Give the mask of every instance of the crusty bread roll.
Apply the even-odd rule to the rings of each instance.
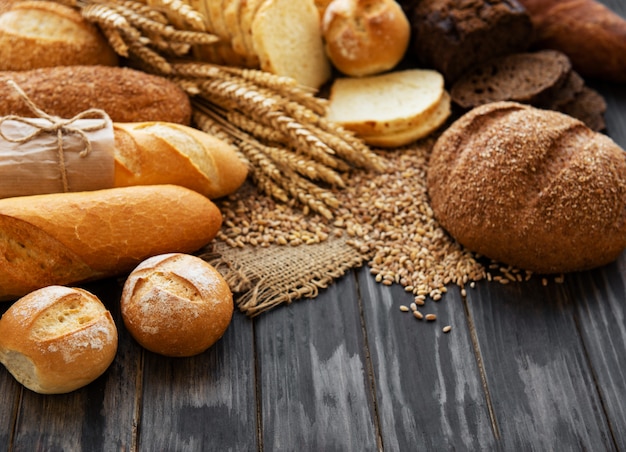
[[[568,55],[576,71],[586,77],[598,78],[620,83],[626,82],[626,19],[596,0],[519,0],[527,10],[534,26],[536,36],[535,45],[541,48],[550,48],[559,50]]]
[[[0,15],[0,70],[27,70],[44,67],[80,65],[104,65],[115,66],[119,63],[117,55],[95,26],[88,21],[76,10],[62,4],[50,1],[27,1],[15,2],[9,9]]]
[[[500,262],[539,273],[559,273],[589,269],[614,261],[626,246],[626,153],[611,139],[586,127],[582,122],[560,113],[511,102],[495,102],[473,109],[455,122],[437,140],[430,158],[427,185],[433,211],[440,224],[460,243],[469,249]]]
[[[326,52],[330,60],[337,69],[346,75],[353,76],[364,76],[376,74],[393,69],[402,59],[410,42],[410,24],[401,7],[395,0],[334,0],[326,7],[322,22],[322,33],[325,43]]]
[[[213,136],[188,126],[171,123],[154,122],[142,123],[115,123],[115,187],[138,185],[172,184],[179,185],[192,189],[212,199],[219,198],[234,192],[242,185],[247,176],[247,165],[239,157],[235,148],[229,144]]]
[[[16,380],[32,391],[44,394],[55,394],[71,392],[93,381],[105,372],[114,359],[118,344],[117,330],[110,313],[96,296],[84,290],[59,286],[48,286],[28,294],[12,305],[0,319],[0,360]]]
[[[231,322],[233,311],[233,299],[229,286],[217,270],[201,258],[187,254],[171,253],[149,258],[132,271],[126,281],[121,298],[121,309],[123,321],[127,329],[140,345],[149,350],[166,356],[185,357],[202,353],[220,339]]]
[[[0,71],[0,117],[13,114],[26,117],[32,117],[32,113],[23,100],[6,82],[12,79],[39,108],[49,114],[65,118],[70,118],[90,108],[103,109],[114,122],[130,122],[161,121],[189,125],[191,118],[191,103],[186,93],[174,83],[162,77],[125,67],[93,66],[61,66],[23,71]]]
[[[64,193],[7,198],[0,201],[0,300],[14,299],[38,288],[54,284],[64,285],[122,274],[131,270],[141,261],[151,256],[169,252],[189,253],[198,250],[213,239],[221,226],[222,217],[218,207],[207,198],[194,191],[174,185],[158,185],[115,188],[88,192]]]

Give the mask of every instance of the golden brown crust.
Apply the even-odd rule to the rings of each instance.
[[[164,121],[189,125],[191,117],[191,103],[185,92],[172,82],[164,78],[128,68],[103,66],[61,66],[57,67],[35,69],[28,71],[0,71],[0,116],[14,114],[32,118],[32,113],[21,98],[6,84],[7,80],[14,80],[38,107],[49,114],[65,118],[70,118],[90,108],[104,109],[114,122]]]
[[[400,62],[408,47],[410,36],[410,25],[400,5],[394,0],[333,0],[326,8],[322,21],[322,30],[327,55],[336,68],[348,76],[363,76],[376,74],[392,69]]]
[[[138,185],[173,184],[187,187],[212,199],[223,197],[237,190],[247,178],[247,166],[239,157],[234,147],[211,135],[190,127],[171,123],[153,122],[142,123],[115,123],[115,187]]]
[[[0,70],[27,70],[44,67],[79,65],[101,65],[116,66],[119,62],[116,54],[95,26],[83,18],[79,12],[67,6],[58,3],[45,1],[23,1],[16,3],[7,11],[0,15]]]
[[[615,259],[626,246],[626,158],[623,150],[607,137],[589,129],[581,122],[563,114],[510,102],[498,102],[476,108],[459,119],[444,132],[433,147],[428,176],[428,187],[433,209],[438,220],[456,240],[468,248],[497,261],[541,273],[554,273],[583,270],[603,265]]]
[[[49,286],[28,294],[12,305],[0,319],[0,360],[21,384],[38,393],[49,394],[67,393],[86,385],[104,373],[115,357],[118,341],[117,330],[111,315],[98,298],[85,290],[58,286]]]
[[[195,355],[203,352],[215,343],[223,335],[231,321],[233,310],[232,294],[227,284],[219,272],[209,264],[198,257],[185,254],[175,253],[152,257],[141,263],[129,276],[125,284],[121,298],[121,310],[124,324],[134,338],[145,348],[153,352],[168,356],[182,357]]]
[[[22,295],[35,286],[73,283],[86,279],[94,279],[128,272],[143,260],[151,256],[167,252],[193,252],[210,242],[218,232],[222,219],[219,209],[207,198],[189,189],[172,185],[115,188],[90,192],[67,193],[0,199],[0,214],[21,221],[19,235],[10,220],[4,222],[7,228],[0,230],[0,249],[12,248],[18,257],[0,253],[3,271],[0,275],[0,301]],[[42,261],[51,267],[46,270],[37,267]],[[72,266],[61,271],[60,267],[67,264]],[[23,286],[20,276],[25,279]]]

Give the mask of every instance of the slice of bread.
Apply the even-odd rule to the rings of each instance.
[[[434,110],[419,123],[404,130],[388,133],[383,133],[378,135],[360,136],[368,145],[377,147],[392,148],[397,148],[426,137],[434,132],[444,124],[451,114],[451,100],[448,93],[444,91],[444,94]]]
[[[291,77],[302,85],[317,89],[331,78],[331,66],[325,52],[322,37],[319,13],[312,0],[266,0],[256,14],[252,24],[252,37],[255,51],[259,58],[261,69],[278,75]]]
[[[461,77],[452,85],[451,94],[453,101],[464,109],[468,109],[491,102],[502,101],[514,101],[536,105],[545,102],[552,97],[554,92],[562,87],[568,78],[572,68],[569,58],[563,53],[553,50],[543,50],[537,52],[519,53],[498,57],[476,67]]]
[[[335,80],[330,91],[327,119],[332,121],[360,135],[367,136],[398,133],[418,126],[437,109],[445,91],[443,76],[437,71],[425,69],[411,69],[400,71],[396,71],[380,75],[358,78],[340,78]]]
[[[601,131],[605,129],[606,125],[604,117],[607,107],[606,101],[600,93],[585,85],[583,88],[576,96],[573,100],[561,106],[558,110],[583,122],[586,126],[595,131]]]
[[[258,68],[259,62],[258,57],[255,51],[252,36],[252,24],[258,10],[261,7],[265,0],[243,0],[241,9],[240,20],[240,24],[242,31],[244,43],[247,50],[251,57],[254,63]]]

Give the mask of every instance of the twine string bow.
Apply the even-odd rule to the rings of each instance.
[[[29,142],[41,135],[50,134],[55,134],[57,138],[57,152],[64,193],[68,192],[69,188],[64,148],[64,135],[78,135],[84,148],[79,154],[82,159],[92,152],[92,145],[87,133],[107,128],[109,118],[104,110],[92,108],[84,111],[69,119],[65,119],[48,114],[39,108],[35,104],[13,80],[8,80],[7,84],[16,91],[19,96],[34,114],[36,118],[47,120],[46,124],[16,115],[11,115],[0,117],[0,137],[6,141],[19,144]],[[34,129],[30,134],[18,137],[8,137],[2,129],[4,122],[10,120],[26,124]],[[82,119],[96,119],[101,121],[91,126],[79,125],[75,123]]]

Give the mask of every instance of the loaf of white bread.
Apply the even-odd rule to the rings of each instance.
[[[219,64],[256,68],[279,75],[293,78],[301,85],[317,89],[331,78],[331,66],[325,51],[322,36],[320,15],[313,0],[225,0],[221,1],[203,0],[187,0],[188,4],[204,15],[207,29],[221,38],[218,44],[196,46],[194,50],[196,58]]]
[[[0,319],[0,361],[20,384],[33,391],[42,394],[54,394],[67,393],[83,387],[103,374],[114,360],[118,345],[118,332],[110,313],[98,298],[85,290],[60,286],[48,286],[28,294],[13,304]]]
[[[222,216],[217,206],[206,197],[192,190],[174,185],[154,185],[115,188],[85,192],[52,194],[7,198],[0,201],[0,301],[16,299],[36,289],[51,285],[67,285],[127,273],[142,261],[154,255],[172,252],[190,253],[198,250],[213,239],[221,226]]]
[[[442,126],[450,115],[450,97],[445,89],[443,76],[437,71],[425,69],[410,69],[371,76],[338,78],[332,84],[329,99],[327,118],[332,121],[355,133],[370,145],[391,148],[402,146],[427,136]]]
[[[80,65],[101,65],[116,66],[120,62],[117,55],[97,27],[84,18],[77,10],[57,2],[49,1],[34,1],[27,0],[11,3],[4,12],[0,11],[0,70],[27,70],[44,67]]]

